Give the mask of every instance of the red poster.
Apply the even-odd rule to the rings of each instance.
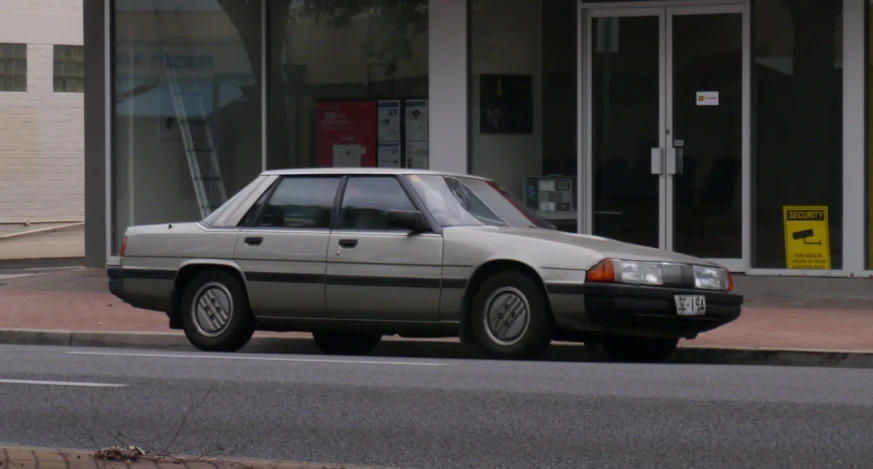
[[[375,167],[377,159],[376,155],[377,101],[325,101],[318,104],[318,137],[319,167]]]

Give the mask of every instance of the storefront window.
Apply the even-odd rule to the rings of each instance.
[[[471,20],[471,168],[473,174],[492,178],[561,230],[576,232],[577,228],[577,117],[577,20],[578,4],[576,0],[478,0],[472,3]]]
[[[753,163],[752,170],[753,244],[752,266],[756,268],[823,268],[840,269],[842,265],[842,111],[843,81],[842,50],[843,46],[842,1],[812,0],[755,0],[753,4]],[[796,207],[803,210],[802,219],[827,217],[827,223],[785,223],[791,209],[785,207]]]
[[[290,0],[276,0],[268,2],[268,132],[267,169],[310,167],[404,167],[429,168],[428,131],[428,0],[368,0],[344,3]]]
[[[124,230],[130,225],[200,220],[251,181],[262,170],[260,65],[261,49],[261,3],[242,0],[116,0],[114,15],[114,98],[112,170],[113,186],[112,253],[118,253]]]

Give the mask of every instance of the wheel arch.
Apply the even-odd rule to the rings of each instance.
[[[459,321],[459,333],[461,341],[465,343],[470,343],[474,341],[470,320],[471,316],[470,312],[475,294],[487,278],[499,272],[512,271],[520,272],[531,277],[544,299],[549,318],[554,324],[554,319],[548,294],[541,274],[528,263],[515,259],[504,258],[488,260],[476,267],[467,284],[461,300],[461,305]]]
[[[173,286],[171,296],[171,306],[168,314],[171,329],[181,329],[181,302],[184,291],[191,280],[199,273],[208,270],[215,270],[227,272],[234,276],[242,285],[245,296],[245,300],[249,305],[250,310],[252,305],[248,293],[248,287],[246,278],[241,268],[235,263],[230,261],[214,260],[194,260],[183,263],[179,268],[174,278]]]

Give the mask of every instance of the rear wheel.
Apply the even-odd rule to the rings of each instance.
[[[313,337],[317,345],[323,352],[333,355],[359,355],[368,354],[374,350],[379,344],[382,338],[382,334],[368,333],[348,333],[326,332],[313,332]]]
[[[255,329],[255,320],[248,303],[246,293],[242,284],[232,273],[219,270],[205,270],[195,275],[186,287],[180,305],[182,327],[189,341],[197,348],[204,351],[236,351],[243,347],[251,338]]]
[[[477,342],[491,357],[507,359],[517,359],[536,358],[546,350],[552,340],[552,326],[546,300],[534,280],[530,276],[518,271],[507,271],[495,274],[484,281],[473,298],[472,311],[472,330]]]
[[[677,350],[679,339],[661,339],[634,337],[618,337],[612,338],[604,339],[600,346],[605,355],[613,361],[631,363],[659,363],[667,360]]]

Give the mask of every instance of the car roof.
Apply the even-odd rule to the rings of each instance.
[[[363,168],[349,167],[345,168],[323,167],[318,168],[282,169],[267,170],[261,173],[262,176],[271,176],[275,175],[279,176],[294,175],[342,175],[346,174],[353,175],[432,175],[461,177],[485,180],[489,179],[474,175],[430,170],[397,168],[385,168],[371,167]]]

